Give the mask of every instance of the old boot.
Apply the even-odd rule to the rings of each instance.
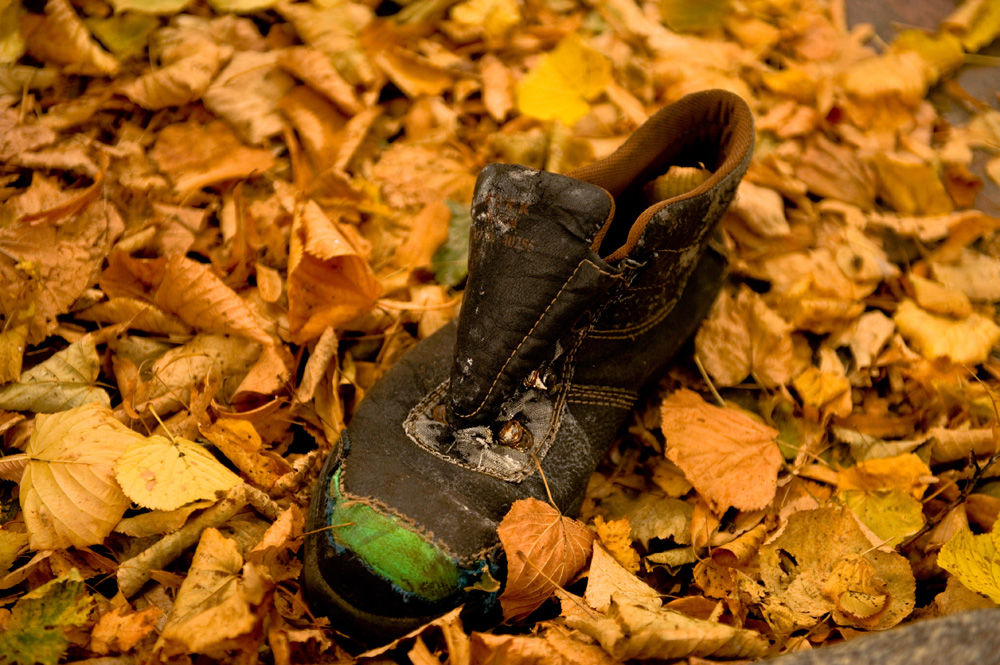
[[[656,113],[609,158],[566,176],[510,165],[490,165],[480,174],[473,200],[468,284],[459,318],[413,348],[369,392],[326,463],[311,505],[305,555],[307,596],[316,612],[329,614],[336,629],[369,641],[387,641],[464,602],[469,613],[489,616],[498,594],[468,589],[487,571],[500,580],[505,576],[496,527],[513,502],[528,496],[546,500],[546,484],[559,508],[568,514],[578,509],[589,478],[636,399],[638,389],[668,362],[706,314],[724,277],[725,259],[708,245],[715,224],[729,204],[750,159],[754,137],[751,112],[741,98],[721,90],[692,94]],[[667,171],[675,166],[703,173],[703,182],[678,195],[663,191],[678,179]]]

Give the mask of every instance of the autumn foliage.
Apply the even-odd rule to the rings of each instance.
[[[299,578],[305,507],[322,461],[367,390],[406,350],[456,316],[465,275],[471,189],[480,168],[498,160],[563,172],[607,155],[656,109],[696,89],[725,88],[744,96],[756,114],[759,147],[721,230],[732,274],[684,358],[644,399],[590,485],[578,520],[537,501],[516,503],[499,531],[509,566],[500,601],[508,621],[493,631],[468,632],[455,611],[365,658],[408,658],[415,663],[608,663],[634,659],[754,659],[1000,602],[1000,485],[993,481],[1000,442],[1000,219],[975,207],[985,179],[1000,185],[1000,112],[950,86],[953,73],[1000,32],[1000,5],[994,0],[968,0],[934,31],[906,30],[881,45],[865,26],[846,27],[841,3],[816,0],[368,0],[0,0],[0,635],[0,663],[50,663],[108,656],[117,662],[351,662],[358,646],[306,607]],[[957,94],[968,119],[949,124],[927,99],[932,90]],[[477,588],[494,592],[501,583],[485,573]]]

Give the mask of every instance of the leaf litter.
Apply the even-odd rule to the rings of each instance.
[[[974,208],[983,183],[969,168],[975,156],[986,156],[985,176],[1000,185],[1000,114],[990,104],[969,104],[969,122],[951,126],[927,99],[936,85],[954,91],[954,70],[1000,33],[995,2],[965,2],[934,31],[904,30],[880,49],[868,27],[845,28],[843,4],[808,0],[689,1],[419,0],[398,3],[144,0],[0,4],[0,504],[0,661],[49,663],[92,657],[188,662],[196,654],[223,662],[350,662],[337,627],[309,613],[300,596],[298,549],[315,470],[369,387],[411,346],[455,315],[465,273],[469,199],[477,170],[495,160],[564,172],[606,155],[658,107],[694,90],[720,86],[745,96],[757,116],[758,149],[722,231],[733,274],[687,354],[643,401],[589,486],[580,521],[539,502],[517,503],[500,528],[510,567],[501,599],[508,622],[497,631],[467,633],[455,612],[363,658],[395,653],[421,663],[606,663],[632,659],[755,659],[921,618],[992,606],[1000,598],[995,455],[1000,445],[996,400],[1000,391],[1000,220]]]

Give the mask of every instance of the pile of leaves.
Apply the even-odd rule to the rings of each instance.
[[[1000,33],[1000,2],[969,0],[934,32],[904,31],[890,44],[873,44],[867,27],[846,28],[842,5],[814,0],[307,0],[0,0],[0,479],[0,663],[47,663],[108,655],[110,662],[349,662],[338,627],[308,612],[299,583],[304,508],[321,462],[365,392],[402,353],[455,316],[465,275],[469,199],[477,170],[497,160],[563,172],[606,156],[655,110],[691,91],[720,87],[740,93],[757,115],[758,145],[750,171],[722,225],[733,273],[687,355],[642,405],[589,488],[580,522],[540,502],[517,503],[501,531],[510,569],[502,601],[508,623],[497,631],[468,634],[454,612],[368,658],[405,653],[416,663],[585,662],[704,657],[754,659],[998,602],[1000,484],[990,481],[998,448],[1000,220],[972,208],[983,182],[968,169],[975,153],[987,153],[986,176],[1000,183],[1000,112],[968,99],[969,122],[950,127],[927,100],[928,92]]]

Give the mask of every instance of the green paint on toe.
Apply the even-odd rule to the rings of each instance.
[[[459,589],[462,579],[455,560],[414,532],[403,526],[398,518],[387,514],[361,501],[345,499],[340,490],[340,469],[333,475],[330,490],[334,505],[330,518],[335,543],[352,551],[377,573],[400,588],[404,592],[416,595],[427,601],[443,600]]]

